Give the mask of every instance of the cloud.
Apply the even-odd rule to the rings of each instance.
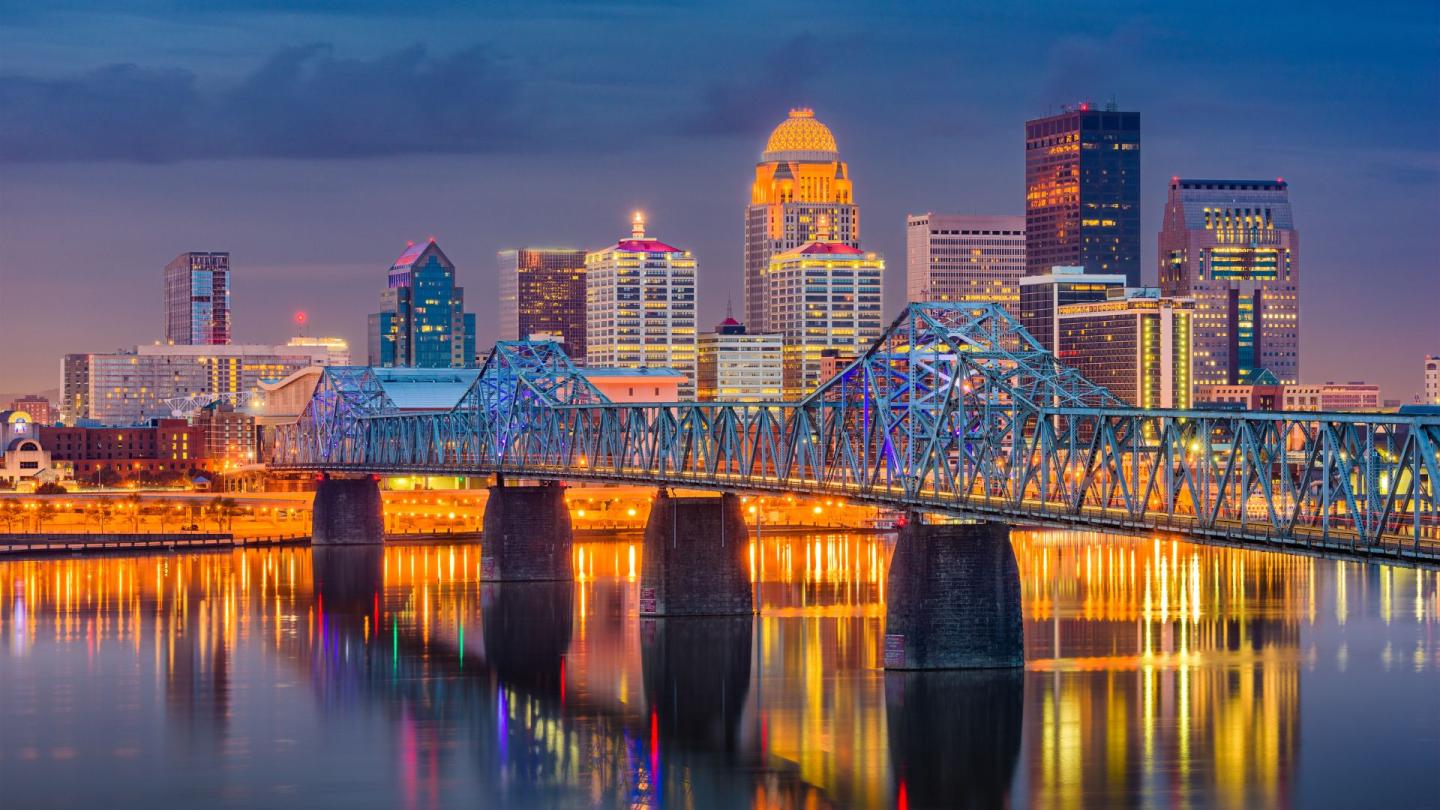
[[[701,90],[700,109],[682,121],[679,132],[686,135],[721,136],[755,135],[767,133],[790,107],[807,105],[806,93],[812,81],[826,66],[817,38],[807,34],[792,37],[769,53],[755,71],[727,80],[708,84]]]
[[[435,55],[419,44],[368,59],[339,59],[327,44],[280,49],[240,81],[205,92],[190,71],[115,64],[73,77],[55,79],[13,75],[0,76],[0,161],[19,162],[99,160],[104,161],[156,162],[233,157],[342,158],[431,153],[467,153],[511,151],[533,144],[540,127],[526,107],[522,84],[482,47],[472,47],[447,55]]]

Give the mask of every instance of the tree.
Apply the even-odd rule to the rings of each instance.
[[[129,493],[124,498],[124,508],[129,511],[132,519],[132,530],[138,533],[141,515],[141,508],[143,503],[143,499],[139,493]]]
[[[60,495],[67,494],[68,490],[59,484],[54,482],[44,482],[37,486],[35,490],[35,494],[40,495]]]
[[[56,507],[49,500],[44,500],[39,503],[35,510],[35,531],[39,532],[43,530],[44,522],[56,514]]]
[[[112,487],[119,483],[122,477],[113,467],[105,466],[98,469],[96,475],[97,484],[102,487]]]
[[[7,498],[0,502],[0,516],[5,520],[7,531],[14,531],[14,522],[18,519],[23,520],[24,508],[22,504],[14,499]]]
[[[88,515],[96,518],[99,524],[99,532],[103,533],[105,530],[105,521],[112,516],[114,509],[114,504],[110,499],[101,497],[92,501],[87,509]]]
[[[158,498],[150,502],[150,506],[147,510],[147,513],[157,516],[159,525],[159,530],[163,533],[166,529],[166,521],[175,505],[175,503],[169,499],[163,498]]]

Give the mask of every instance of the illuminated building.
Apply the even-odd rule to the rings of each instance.
[[[94,483],[109,474],[114,480],[176,477],[208,466],[204,456],[204,428],[190,425],[184,418],[155,419],[151,425],[122,427],[40,427],[39,432],[40,443],[56,460],[73,463],[76,480]]]
[[[773,255],[766,276],[772,330],[783,336],[783,393],[786,400],[802,397],[821,382],[823,356],[828,349],[838,354],[859,355],[868,349],[879,337],[883,328],[882,258],[845,243],[826,240],[826,223],[822,220],[818,240]]]
[[[229,403],[216,401],[202,407],[190,417],[190,424],[200,430],[200,456],[220,465],[238,466],[253,463],[257,460],[256,419],[252,414],[237,410]]]
[[[588,365],[621,368],[673,368],[687,375],[679,393],[681,399],[693,400],[696,369],[696,260],[690,252],[646,236],[643,214],[636,212],[630,237],[586,254],[586,356]]]
[[[783,338],[779,333],[747,333],[745,326],[728,316],[714,331],[699,336],[697,398],[702,401],[774,401],[781,398],[783,382],[782,368]]]
[[[1379,386],[1362,382],[1286,385],[1281,383],[1267,371],[1262,371],[1247,383],[1239,385],[1207,384],[1195,386],[1195,400],[1198,405],[1265,411],[1284,410],[1288,411],[1361,412],[1375,412],[1381,409],[1381,398]]]
[[[565,350],[576,362],[584,363],[586,356],[586,315],[585,250],[565,248],[523,248],[498,252],[500,320],[500,340],[517,340],[541,333],[560,337]]]
[[[1055,338],[1058,332],[1058,308],[1068,304],[1107,300],[1111,290],[1126,288],[1124,275],[1084,273],[1084,268],[1074,266],[1056,266],[1049,274],[1019,278],[1019,308],[1016,319],[1047,350],[1056,351]]]
[[[38,434],[38,422],[31,413],[18,409],[0,412],[0,481],[5,481],[12,487],[24,480],[40,481],[57,480],[63,476],[55,468],[51,453],[41,445]]]
[[[1026,122],[1026,275],[1041,275],[1058,265],[1077,265],[1097,274],[1121,273],[1132,288],[1140,285],[1141,190],[1140,113],[1116,111],[1112,105],[1101,111],[1083,103],[1052,116]]]
[[[387,367],[456,368],[468,367],[475,357],[475,315],[465,313],[463,289],[455,284],[455,266],[432,239],[422,243],[410,243],[388,270],[387,288],[381,295],[382,311],[370,315],[368,325],[368,365]]]
[[[768,285],[763,277],[775,253],[791,250],[819,238],[819,219],[825,216],[833,241],[858,249],[860,241],[859,212],[853,197],[853,188],[847,164],[840,160],[835,140],[829,128],[815,118],[811,109],[796,108],[773,130],[757,165],[750,204],[745,218],[745,322],[757,333],[777,331],[769,320]]]
[[[329,346],[278,346],[233,344],[222,346],[191,346],[149,345],[122,352],[66,355],[64,383],[68,425],[86,419],[102,424],[129,425],[171,415],[171,408],[164,400],[192,397],[218,397],[258,392],[260,381],[282,378],[310,365],[333,365],[345,351]]]
[[[673,368],[653,367],[605,367],[587,366],[581,370],[587,379],[605,396],[612,402],[623,403],[652,402],[675,402],[680,399],[682,390],[692,386],[692,378],[682,371]]]
[[[997,303],[1015,314],[1019,301],[1018,281],[1025,273],[1025,222],[1023,216],[973,216],[927,213],[907,217],[907,302],[947,301]]]
[[[49,400],[45,396],[36,394],[17,397],[10,404],[10,410],[26,412],[35,424],[48,424],[54,421],[56,415]]]
[[[1160,285],[1164,295],[1193,297],[1196,302],[1195,347],[1195,376],[1197,384],[1242,384],[1259,369],[1269,369],[1283,385],[1299,381],[1299,243],[1285,181],[1195,180],[1172,178],[1159,239]]]
[[[1191,352],[1193,301],[1160,297],[1156,288],[1114,290],[1108,300],[1062,305],[1057,311],[1058,359],[1082,372],[1089,380],[1104,386],[1127,403],[1142,408],[1190,408],[1192,399]]]
[[[230,277],[230,256],[228,252],[184,252],[167,264],[164,270],[165,342],[177,345],[225,345],[231,342]]]
[[[1440,355],[1426,356],[1424,363],[1424,404],[1440,405]]]
[[[348,343],[344,338],[334,337],[319,337],[297,336],[290,338],[287,342],[287,347],[319,347],[325,349],[327,353],[326,365],[350,365],[351,359]]]

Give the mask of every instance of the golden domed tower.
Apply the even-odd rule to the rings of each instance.
[[[840,159],[833,133],[807,108],[796,108],[772,131],[757,166],[745,223],[745,316],[753,332],[771,331],[765,276],[772,255],[814,241],[835,242],[859,248],[859,218],[847,165]],[[827,233],[821,234],[822,217],[828,224]]]

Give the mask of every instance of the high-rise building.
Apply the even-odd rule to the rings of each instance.
[[[464,312],[464,290],[455,283],[455,266],[432,239],[422,243],[411,243],[389,269],[387,289],[381,294],[382,311],[370,315],[368,326],[368,365],[386,367],[457,368],[469,367],[475,356],[475,317]]]
[[[1124,275],[1084,273],[1084,268],[1076,266],[1056,266],[1046,275],[1028,276],[1019,279],[1019,308],[1016,320],[1048,351],[1056,351],[1055,337],[1058,333],[1058,309],[1063,305],[1107,300],[1111,290],[1125,289],[1126,281]]]
[[[826,239],[857,249],[860,243],[860,221],[847,164],[840,160],[837,145],[830,129],[816,119],[811,109],[796,108],[773,130],[756,167],[751,200],[745,218],[745,319],[749,328],[759,333],[774,331],[766,297],[769,287],[764,276],[775,253],[794,249],[818,238],[818,224],[824,216],[830,232]]]
[[[701,334],[698,340],[698,365],[697,398],[702,401],[774,401],[781,398],[783,383],[782,365],[783,353],[783,337],[777,333],[748,334],[744,325],[729,316],[713,332]]]
[[[1017,310],[1019,300],[1018,281],[1025,273],[1025,225],[1023,216],[974,216],[927,213],[907,217],[907,301],[912,302],[947,301],[1001,304],[1014,314]]]
[[[336,365],[337,354],[327,346],[276,346],[235,344],[224,346],[141,346],[129,351],[66,356],[63,382],[65,401],[64,422],[72,425],[83,419],[114,425],[132,425],[173,413],[166,399],[218,397],[258,393],[261,381],[279,379],[310,365]]]
[[[225,345],[231,342],[230,273],[230,254],[226,252],[192,252],[182,253],[165,266],[164,275],[165,342],[176,345]]]
[[[586,356],[588,365],[625,368],[674,368],[688,377],[679,392],[681,399],[691,400],[695,397],[696,357],[696,260],[692,253],[646,235],[643,214],[636,212],[630,237],[586,254]]]
[[[1195,377],[1198,384],[1239,385],[1266,368],[1283,384],[1293,385],[1299,381],[1299,239],[1294,223],[1285,181],[1197,180],[1172,178],[1159,241],[1160,287],[1164,295],[1192,297],[1196,302],[1195,343]]]
[[[828,349],[839,355],[857,356],[864,353],[880,336],[883,328],[883,258],[840,241],[825,241],[826,229],[822,221],[818,240],[773,255],[766,275],[772,330],[783,336],[783,392],[786,399],[798,398],[812,391],[822,380],[822,357]]]
[[[1140,113],[1115,111],[1113,105],[1102,110],[1081,103],[1059,114],[1026,122],[1026,275],[1044,275],[1054,266],[1083,266],[1088,273],[1124,275],[1128,286],[1137,287],[1141,284],[1141,214]]]
[[[350,365],[351,356],[347,339],[338,337],[308,336],[294,336],[288,340],[286,346],[293,347],[324,348],[327,352],[327,365]]]
[[[1190,408],[1192,400],[1191,345],[1193,302],[1186,299],[1161,298],[1157,288],[1115,289],[1108,300],[1068,304],[1058,308],[1058,358],[1129,404],[1143,408]]]
[[[500,340],[521,340],[533,334],[545,334],[560,337],[564,349],[573,359],[583,363],[586,356],[586,315],[585,250],[564,248],[521,248],[499,251],[498,256],[500,311]]]
[[[1424,361],[1424,400],[1425,404],[1440,405],[1440,355],[1432,355],[1426,357]]]

